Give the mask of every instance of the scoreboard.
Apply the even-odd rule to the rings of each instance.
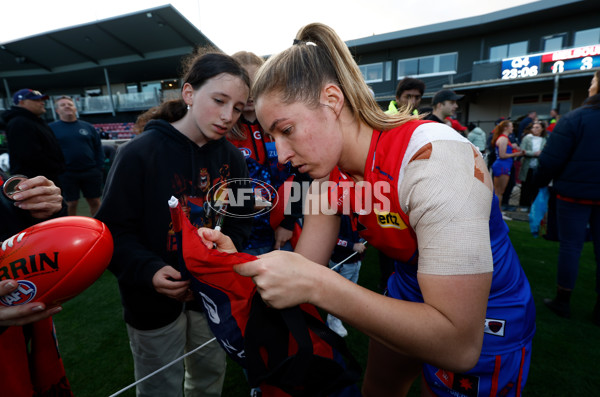
[[[528,77],[533,77],[542,73],[560,73],[572,70],[588,70],[596,67],[600,67],[600,44],[591,46],[581,47],[519,57],[508,58],[502,60],[502,65],[501,78],[505,80]]]

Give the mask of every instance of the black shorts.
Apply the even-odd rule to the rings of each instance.
[[[64,173],[60,176],[60,180],[63,196],[67,202],[76,201],[80,198],[80,192],[82,192],[85,198],[99,198],[102,194],[103,172],[99,168],[94,168],[89,170],[76,172],[68,171]]]

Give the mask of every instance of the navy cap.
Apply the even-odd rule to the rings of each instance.
[[[30,100],[37,100],[41,99],[45,100],[49,99],[49,96],[43,94],[39,91],[30,89],[22,89],[18,91],[13,95],[13,102],[16,106],[20,101],[29,99]]]
[[[437,103],[441,103],[447,100],[451,100],[456,101],[461,99],[465,96],[463,95],[459,95],[454,92],[451,90],[441,90],[436,93],[433,97],[432,101],[432,105],[436,105]]]

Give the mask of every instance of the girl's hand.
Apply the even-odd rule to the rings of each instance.
[[[182,301],[190,300],[191,293],[189,289],[190,281],[188,280],[181,280],[181,273],[171,266],[167,265],[156,272],[152,279],[152,283],[156,291],[171,298]]]
[[[222,252],[231,253],[236,253],[237,249],[230,238],[219,231],[213,229],[205,228],[199,228],[197,232],[201,238],[205,246],[210,249],[216,248],[218,250]]]

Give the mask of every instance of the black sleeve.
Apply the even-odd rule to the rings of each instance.
[[[95,129],[92,124],[90,127],[90,132],[92,133],[94,146],[95,157],[96,161],[96,165],[99,169],[103,169],[105,157],[100,135]]]
[[[43,221],[67,215],[67,204],[63,199],[61,210],[50,217],[46,219],[40,219],[32,217],[29,211],[23,210],[15,206],[13,201],[9,200],[4,194],[0,193],[0,241],[1,241],[21,231],[26,228]]]
[[[542,151],[538,159],[538,166],[534,174],[534,184],[539,187],[545,187],[555,178],[559,175],[569,160],[576,144],[575,133],[575,127],[572,123],[570,118],[562,118],[557,124]]]
[[[308,174],[295,171],[294,174],[294,182],[296,182],[292,187],[291,197],[300,197],[302,199],[288,203],[290,207],[286,211],[287,214],[279,225],[288,230],[293,230],[295,223],[303,217],[303,211],[305,199],[312,179]],[[302,191],[298,192],[294,191],[294,189],[299,189]]]
[[[152,168],[142,160],[143,154],[138,153],[140,149],[130,150],[129,143],[120,147],[116,155],[115,161],[109,173],[104,191],[102,204],[95,218],[105,223],[111,232],[114,243],[114,252],[109,269],[117,278],[122,283],[152,287],[152,278],[157,271],[167,265],[161,257],[146,247],[142,240],[144,221],[144,207],[138,202],[144,194],[143,184],[146,179],[145,172]]]
[[[37,128],[34,123],[23,117],[18,117],[10,121],[7,127],[7,137],[11,171],[12,174],[23,174],[29,177],[33,177],[38,175],[27,175],[31,173],[23,155],[27,154],[27,158],[44,158],[43,153],[44,149],[40,141],[36,135]]]

